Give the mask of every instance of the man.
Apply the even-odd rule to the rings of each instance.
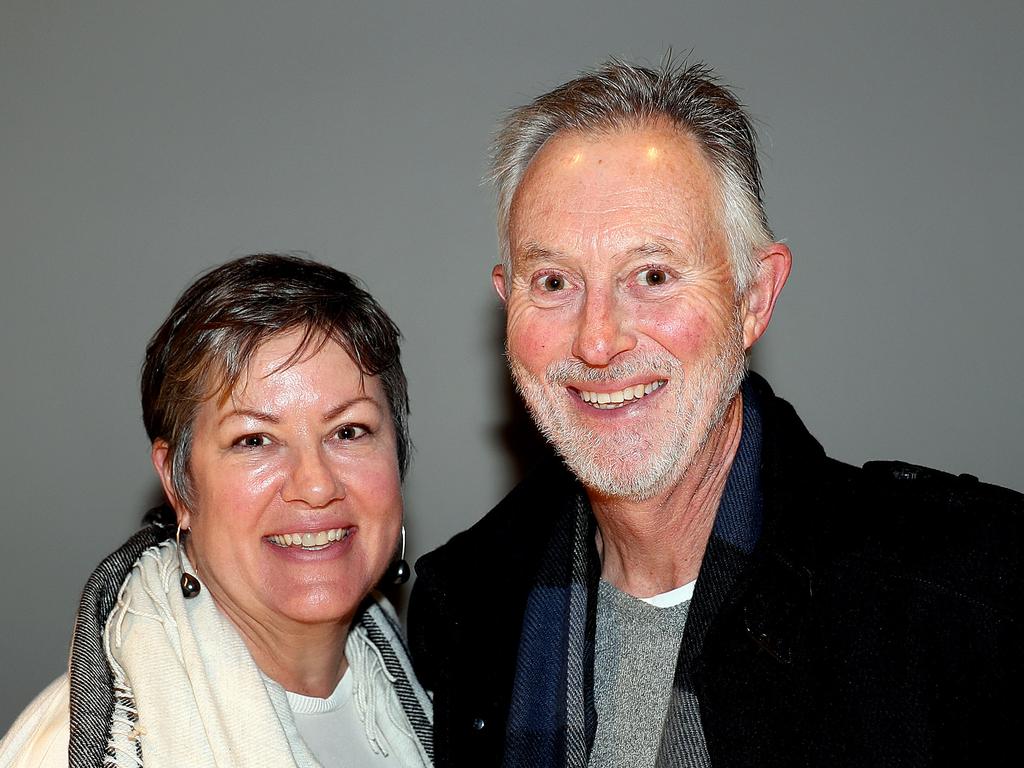
[[[773,237],[765,217],[753,130],[739,102],[701,65],[647,69],[613,60],[512,112],[496,140],[494,166],[502,260],[492,278],[507,310],[507,353],[513,377],[536,423],[563,459],[532,474],[476,526],[420,560],[409,618],[414,657],[423,682],[434,694],[438,766],[730,766],[987,764],[1016,742],[1016,726],[1024,725],[1021,561],[1024,499],[1010,491],[901,463],[871,463],[860,469],[831,460],[764,380],[745,371],[745,354],[764,333],[792,264],[789,249]]]

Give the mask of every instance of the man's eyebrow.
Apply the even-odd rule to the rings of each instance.
[[[675,252],[672,248],[665,244],[657,242],[649,242],[627,251],[625,255],[629,257],[673,256]]]
[[[527,242],[522,247],[514,256],[514,263],[525,267],[529,267],[540,261],[556,261],[564,258],[564,254],[547,249],[534,242]]]
[[[525,244],[515,256],[515,264],[527,268],[540,261],[560,261],[565,258],[565,254],[545,248],[535,243],[530,242]],[[659,256],[664,257],[673,256],[676,252],[673,248],[664,243],[652,241],[630,249],[621,255],[626,258]]]

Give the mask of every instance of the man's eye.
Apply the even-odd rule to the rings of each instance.
[[[659,286],[664,284],[668,281],[669,277],[666,271],[662,269],[650,268],[642,271],[638,274],[638,278],[641,283],[650,286]]]
[[[245,448],[253,448],[265,446],[270,444],[270,439],[265,435],[254,434],[244,436],[237,441],[236,441],[235,445]]]
[[[538,283],[542,291],[549,292],[555,292],[564,290],[565,286],[565,279],[558,275],[551,274],[540,277]]]
[[[368,430],[364,427],[357,425],[346,425],[338,429],[337,434],[338,438],[344,441],[353,440],[357,439],[368,433]]]

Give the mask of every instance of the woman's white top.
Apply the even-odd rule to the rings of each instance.
[[[374,751],[367,738],[364,726],[360,720],[353,698],[353,684],[351,671],[347,670],[331,695],[327,698],[310,697],[286,691],[287,701],[293,715],[295,724],[302,738],[320,763],[326,766],[335,766],[359,768],[366,766],[394,766],[399,765],[392,755],[386,756]]]

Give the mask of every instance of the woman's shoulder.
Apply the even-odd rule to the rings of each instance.
[[[22,713],[0,743],[0,768],[64,768],[68,767],[69,729],[69,686],[67,674],[58,678],[39,694],[35,699]]]

